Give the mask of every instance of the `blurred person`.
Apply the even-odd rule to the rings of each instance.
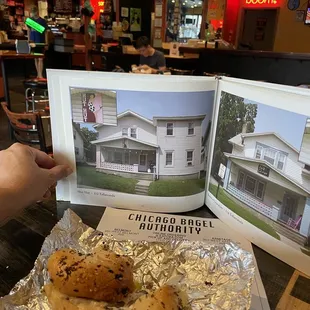
[[[140,55],[140,64],[139,68],[142,69],[147,70],[151,70],[153,74],[157,73],[159,71],[165,71],[166,69],[166,62],[165,57],[163,53],[154,49],[150,44],[150,43],[149,39],[145,36],[138,38],[136,44],[136,49],[139,51]]]
[[[44,54],[45,48],[44,44],[48,44],[48,26],[44,18],[41,18],[39,15],[38,9],[35,5],[31,9],[31,19],[45,28],[45,30],[42,34],[34,29],[28,27],[28,41],[33,42],[38,45],[35,47],[34,52],[37,53]],[[43,70],[44,66],[43,62],[43,58],[37,58],[39,59],[35,59],[35,64],[37,72],[37,77],[40,79],[44,78],[43,77]]]

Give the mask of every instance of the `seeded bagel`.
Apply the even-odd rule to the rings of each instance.
[[[118,255],[110,251],[100,251],[89,254],[83,254],[71,249],[61,249],[52,254],[48,261],[47,268],[50,276],[50,280],[56,288],[62,293],[72,297],[79,297],[91,299],[99,301],[114,302],[118,302],[124,300],[129,293],[133,292],[134,288],[133,273],[133,261],[127,257]]]

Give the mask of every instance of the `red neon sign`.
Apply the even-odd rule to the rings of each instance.
[[[103,0],[91,0],[91,4],[94,10],[94,14],[95,13],[92,17],[93,20],[95,20],[99,19],[100,13],[103,13],[104,11],[104,5],[105,1]]]
[[[244,5],[248,7],[248,6],[255,7],[279,7],[280,5],[279,1],[277,0],[245,0]]]

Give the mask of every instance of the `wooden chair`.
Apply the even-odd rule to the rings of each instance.
[[[42,122],[41,116],[39,112],[29,113],[15,113],[10,111],[6,103],[2,102],[1,105],[6,114],[8,118],[14,134],[16,141],[21,143],[27,145],[40,149],[40,150],[49,154],[52,153],[52,145],[46,145],[46,140]]]

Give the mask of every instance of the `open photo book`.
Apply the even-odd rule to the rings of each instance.
[[[48,85],[50,101],[54,154],[56,162],[68,164],[76,168],[73,175],[57,184],[57,199],[77,204],[102,206],[140,211],[175,214],[197,209],[205,205],[230,229],[305,274],[310,274],[310,90],[301,88],[223,77],[159,76],[76,71],[48,70]]]

